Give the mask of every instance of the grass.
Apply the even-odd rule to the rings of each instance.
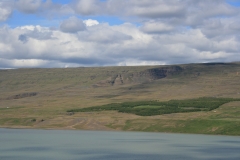
[[[148,132],[159,132],[180,133],[189,133],[208,134],[229,135],[239,135],[240,133],[239,129],[240,125],[240,121],[231,121],[217,120],[199,119],[196,119],[192,120],[171,120],[153,121],[149,124],[143,123],[140,120],[139,122],[135,121],[127,121],[126,125],[123,130],[139,131],[140,130]]]
[[[201,98],[194,99],[178,100],[172,100],[164,102],[154,101],[144,101],[117,103],[113,103],[104,105],[85,108],[77,109],[71,109],[66,112],[95,112],[102,111],[115,110],[119,112],[137,114],[135,115],[145,116],[149,116],[166,114],[177,113],[191,112],[208,111],[215,109],[224,104],[233,101],[239,101],[240,99],[224,98],[220,98],[205,97]]]
[[[36,121],[37,120],[34,118],[1,118],[0,120],[0,124],[4,125],[5,126],[33,126],[33,125]],[[35,119],[35,121],[33,120]]]
[[[145,108],[150,109],[159,109],[164,107],[165,106],[157,105],[142,105],[133,107],[135,109],[147,109]]]
[[[18,106],[16,107],[12,107],[0,108],[0,111],[8,110],[12,111],[10,110],[15,110],[20,109],[25,107],[23,106]]]

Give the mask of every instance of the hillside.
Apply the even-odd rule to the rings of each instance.
[[[240,63],[208,63],[204,64],[191,64],[160,66],[137,66],[131,67],[127,66],[117,67],[68,68],[44,69],[24,69],[0,70],[0,127],[46,128],[73,129],[108,130],[125,130],[148,131],[194,133],[219,134],[240,135],[240,102],[236,101],[227,103],[212,111],[206,111],[186,113],[177,113],[149,116],[143,116],[126,113],[120,113],[116,111],[86,112],[67,112],[67,110],[84,108],[115,103],[143,101],[158,101],[181,100],[204,97],[227,98],[240,98]]]

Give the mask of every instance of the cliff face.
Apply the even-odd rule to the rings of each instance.
[[[115,74],[105,80],[103,80],[94,85],[95,86],[107,86],[122,85],[132,83],[138,83],[149,82],[167,77],[167,76],[179,73],[183,71],[183,69],[179,66],[172,66],[168,67],[162,67],[154,68],[139,72],[131,73],[119,74]]]
[[[143,76],[149,79],[150,80],[155,80],[167,77],[169,75],[170,75],[182,72],[184,70],[181,67],[177,66],[170,66],[172,67],[156,68],[155,68],[144,71],[142,75],[140,76]]]

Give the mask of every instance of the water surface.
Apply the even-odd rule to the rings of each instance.
[[[240,137],[224,136],[195,135],[185,134],[146,133],[136,132],[118,132],[96,131],[80,131],[58,130],[40,130],[18,129],[0,129],[0,160],[26,160],[30,159],[39,160],[44,160],[48,159],[55,160],[136,160],[193,160],[191,159],[200,160],[240,160]]]

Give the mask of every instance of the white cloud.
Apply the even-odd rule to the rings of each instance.
[[[10,68],[37,68],[39,67],[43,68],[56,67],[63,68],[72,67],[76,67],[80,66],[78,64],[70,63],[62,63],[58,61],[47,60],[35,59],[10,59],[12,60],[6,59],[1,59],[0,57],[0,69],[3,68],[5,69]]]
[[[145,1],[141,1],[133,0],[135,1],[130,1],[131,9],[129,6],[129,13],[135,15],[142,17],[155,18],[161,18],[176,17],[183,16],[185,11],[184,10],[184,6],[183,8],[182,4],[177,1],[172,2],[172,1],[161,0]]]
[[[72,7],[68,4],[62,4],[54,3],[50,0],[46,0],[46,3],[42,2],[40,9],[37,13],[39,15],[40,15],[53,19],[51,18],[65,16],[74,15],[74,11]]]
[[[97,20],[89,19],[85,20],[82,22],[87,26],[89,27],[90,26],[98,25],[99,23]]]
[[[118,31],[119,30],[114,29],[114,27],[110,27],[110,26],[106,24],[102,24],[100,25],[94,26],[90,28],[88,28],[88,31],[80,33],[78,33],[79,40],[84,41],[99,43],[107,44],[110,43],[120,43],[123,41],[127,40],[131,40],[132,38],[132,37],[128,35]]]
[[[175,29],[174,28],[174,27],[167,24],[165,24],[161,22],[157,22],[153,21],[154,22],[148,22],[144,24],[141,28],[142,31],[148,33],[164,33],[169,32]]]
[[[130,59],[126,60],[123,62],[118,63],[117,66],[138,66],[153,65],[166,65],[166,64],[165,62],[157,61],[147,61],[141,60],[143,61],[139,60],[133,59]]]
[[[47,28],[42,27],[38,25],[36,26],[30,25],[32,26],[27,26],[19,27],[17,27],[25,32],[26,33],[19,35],[18,39],[24,43],[26,43],[27,42],[29,38],[31,38],[39,40],[46,40],[53,39],[52,35],[52,31]]]
[[[79,31],[82,31],[86,29],[86,27],[82,20],[81,20],[76,17],[70,17],[70,18],[63,21],[60,26],[61,31],[71,33],[75,33]]]
[[[53,18],[57,16],[56,20],[59,24],[59,29],[52,29],[40,24],[36,25],[19,26],[15,28],[0,25],[0,68],[29,67],[43,67],[88,66],[111,65],[150,65],[163,64],[186,63],[218,61],[235,61],[240,60],[239,56],[240,50],[240,27],[239,23],[240,13],[240,9],[228,4],[223,0],[181,0],[177,1],[159,0],[120,0],[108,0],[104,1],[94,0],[77,0],[70,4],[60,4],[54,3],[50,0],[44,1],[20,0],[15,2],[18,10],[27,14],[36,14],[40,16]],[[14,5],[0,1],[0,21],[5,21],[11,14],[14,9]],[[111,25],[102,21],[110,16],[109,20],[115,17],[119,18],[125,23],[119,24]],[[100,24],[96,19],[102,18]],[[62,21],[62,14],[66,19]],[[103,19],[100,15],[106,15]],[[87,20],[82,21],[79,17]],[[9,12],[5,12],[6,8]]]
[[[74,15],[75,12],[71,5],[69,4],[53,3],[52,0],[0,0],[0,22],[2,21],[6,21],[12,14],[14,10],[16,10],[26,14],[37,14],[38,16],[50,18],[50,19],[58,17],[65,16]]]
[[[6,63],[1,63],[1,68],[28,67],[53,67],[76,66],[116,65],[148,65],[165,64],[198,62],[217,61],[231,60],[234,61],[240,50],[239,44],[239,40],[235,39],[214,40],[210,39],[203,34],[200,29],[191,29],[181,33],[177,32],[173,32],[172,34],[160,34],[154,35],[142,32],[139,28],[131,24],[128,23],[116,26],[111,26],[107,24],[101,24],[89,27],[88,29],[81,32],[70,34],[56,30],[51,30],[47,27],[35,26],[24,26],[11,29],[7,27],[0,29],[0,58]],[[24,35],[22,40],[19,36]],[[26,36],[26,41],[24,38]]]
[[[41,6],[42,2],[41,0],[16,0],[15,4],[16,4],[17,9],[21,11],[21,12],[28,13],[34,13],[38,11]]]
[[[76,0],[73,6],[73,7],[77,13],[84,15],[94,15],[99,13],[104,11],[102,10],[104,9],[101,4],[103,4],[98,0]]]
[[[0,23],[2,21],[6,21],[11,15],[12,14],[12,10],[11,7],[6,5],[0,1]]]
[[[6,21],[8,19],[12,12],[11,9],[4,8],[0,8],[0,21]]]

